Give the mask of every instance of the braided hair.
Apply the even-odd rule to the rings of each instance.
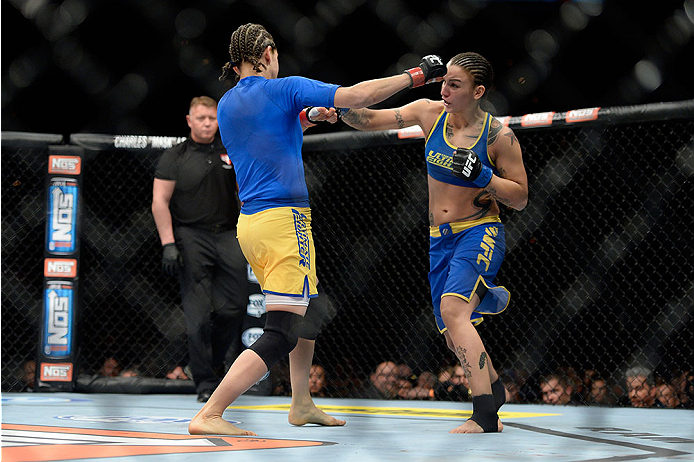
[[[225,64],[222,69],[222,74],[219,78],[220,81],[226,79],[233,70],[233,66],[240,66],[243,61],[253,64],[253,69],[257,72],[261,72],[265,66],[260,60],[264,50],[269,46],[276,50],[276,46],[272,36],[262,25],[258,24],[248,23],[237,28],[232,34],[229,47],[230,61]],[[237,74],[236,78],[237,82],[239,78]]]
[[[475,85],[481,85],[485,87],[485,95],[490,88],[494,77],[493,69],[488,60],[478,53],[472,52],[465,52],[452,57],[448,64],[450,64],[458,66],[466,70],[473,77]]]

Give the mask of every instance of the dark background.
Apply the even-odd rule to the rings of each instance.
[[[66,134],[79,133],[162,135],[187,135],[185,116],[190,98],[204,93],[218,99],[230,86],[217,80],[222,66],[228,59],[229,38],[234,29],[245,22],[259,22],[267,27],[279,45],[281,76],[301,75],[343,85],[393,74],[418,64],[420,55],[435,53],[447,59],[462,51],[476,51],[485,55],[496,69],[495,90],[490,95],[491,111],[497,115],[522,115],[526,113],[615,106],[687,99],[694,97],[690,68],[694,54],[694,1],[662,0],[655,2],[573,1],[474,1],[329,0],[294,2],[275,0],[201,0],[196,2],[124,0],[115,2],[88,0],[43,1],[2,0],[2,130]],[[381,106],[399,105],[421,97],[438,98],[438,84],[396,95]],[[344,125],[315,130],[344,130]]]

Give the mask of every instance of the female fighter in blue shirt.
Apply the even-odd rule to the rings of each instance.
[[[344,421],[326,415],[315,406],[308,390],[308,379],[319,322],[311,319],[307,309],[309,298],[317,296],[315,252],[311,230],[311,216],[301,154],[303,131],[313,121],[323,120],[336,121],[335,107],[362,108],[381,102],[401,90],[441,79],[447,70],[439,56],[425,56],[420,66],[396,76],[366,81],[350,87],[342,87],[301,77],[278,78],[279,66],[277,47],[272,37],[262,25],[246,23],[232,34],[229,51],[232,60],[224,66],[222,78],[233,71],[240,81],[219,100],[218,119],[221,137],[236,171],[242,205],[237,228],[239,243],[266,296],[267,317],[263,335],[239,356],[209,400],[189,424],[190,434],[256,435],[253,431],[243,430],[222,419],[222,413],[232,402],[266,374],[274,364],[289,353],[292,394],[289,422],[295,425],[310,423],[325,425],[344,425]],[[306,106],[321,106],[321,110],[305,113]]]

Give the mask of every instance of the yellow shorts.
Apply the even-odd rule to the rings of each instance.
[[[264,293],[288,296],[303,297],[305,293],[310,297],[317,296],[317,280],[315,264],[315,251],[311,228],[311,209],[304,207],[277,207],[250,215],[240,214],[237,227],[238,239],[242,251],[253,270]]]

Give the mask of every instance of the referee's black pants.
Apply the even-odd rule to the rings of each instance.
[[[248,286],[246,261],[239,246],[235,228],[219,232],[198,229],[186,226],[177,226],[175,230],[175,240],[183,259],[183,266],[180,273],[181,296],[186,325],[189,354],[189,364],[198,394],[204,390],[214,390],[221,381],[217,372],[229,366],[241,351],[241,330],[248,303]]]

